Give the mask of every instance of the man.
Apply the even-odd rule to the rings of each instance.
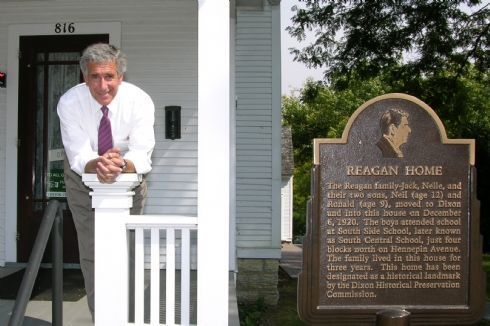
[[[153,126],[154,122],[154,105],[149,95],[136,86],[123,81],[123,76],[126,70],[126,58],[118,48],[107,44],[95,44],[86,49],[80,58],[80,66],[85,82],[70,89],[60,98],[57,109],[60,122],[62,138],[66,155],[64,171],[68,204],[72,213],[77,232],[81,267],[84,278],[89,308],[94,318],[94,212],[91,205],[90,189],[83,184],[80,177],[84,173],[96,173],[101,183],[113,183],[121,173],[130,173],[147,174],[151,169],[151,156],[155,143]],[[136,189],[131,214],[142,214],[147,191],[146,181],[143,181]]]
[[[380,120],[380,127],[383,134],[376,144],[382,150],[383,157],[390,158],[399,158],[403,157],[403,153],[400,147],[408,141],[408,137],[411,132],[408,122],[408,113],[398,109],[390,109],[384,112]]]

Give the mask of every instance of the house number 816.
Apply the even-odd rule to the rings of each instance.
[[[74,33],[75,31],[75,23],[71,22],[72,23],[63,22],[65,23],[56,23],[55,26],[55,33],[64,33],[62,34],[69,33]]]

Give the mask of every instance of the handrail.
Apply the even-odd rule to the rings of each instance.
[[[49,236],[52,229],[53,233],[52,249],[53,247],[52,281],[53,285],[52,294],[52,325],[62,325],[63,266],[62,229],[62,209],[58,200],[50,200],[44,213],[38,233],[36,237],[30,257],[16,299],[8,325],[11,326],[22,326],[27,305],[37,276],[42,258],[45,251]]]

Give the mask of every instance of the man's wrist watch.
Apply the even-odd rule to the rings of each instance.
[[[126,169],[127,165],[127,162],[124,158],[123,160],[123,164],[119,167],[124,171]]]

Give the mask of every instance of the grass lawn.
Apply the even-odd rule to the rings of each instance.
[[[278,288],[280,294],[278,305],[273,307],[269,307],[259,300],[259,301],[252,305],[245,305],[239,304],[240,322],[241,326],[255,326],[257,325],[272,326],[276,325],[285,326],[307,325],[300,320],[297,313],[296,299],[297,293],[297,280],[291,278],[280,268]],[[487,301],[490,301],[490,254],[483,254],[483,268],[487,275],[486,289],[487,297]],[[476,326],[490,326],[490,321],[483,320]]]

